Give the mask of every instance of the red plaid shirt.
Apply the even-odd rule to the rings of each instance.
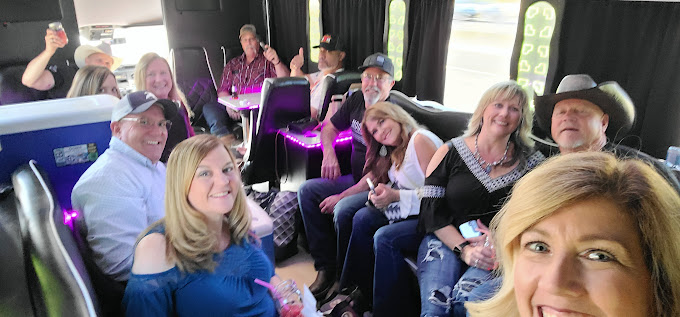
[[[254,60],[248,65],[245,53],[230,60],[225,67],[222,74],[221,83],[217,93],[226,92],[231,92],[231,86],[236,85],[239,91],[239,94],[248,93],[260,92],[265,78],[273,78],[277,77],[274,64],[266,60],[262,53],[259,51]]]

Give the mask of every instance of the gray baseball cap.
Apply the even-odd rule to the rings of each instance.
[[[130,114],[136,114],[141,113],[149,109],[153,105],[158,105],[162,110],[166,119],[169,120],[175,117],[178,112],[178,106],[173,101],[166,99],[158,99],[153,93],[146,91],[139,91],[126,94],[114,107],[112,112],[111,121],[119,121],[124,117]]]
[[[394,76],[394,66],[390,58],[386,55],[382,53],[374,53],[366,58],[363,63],[363,65],[358,68],[361,71],[371,67],[375,67],[380,69],[387,73],[391,76]]]

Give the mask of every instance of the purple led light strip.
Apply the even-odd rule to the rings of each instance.
[[[320,141],[312,144],[308,144],[300,140],[296,136],[283,132],[282,133],[285,137],[290,140],[295,144],[308,149],[313,148],[318,148],[322,146]],[[349,130],[345,131],[342,131],[334,141],[334,145],[340,143],[351,142],[352,138],[351,132]],[[304,136],[313,137],[317,135],[306,135]]]

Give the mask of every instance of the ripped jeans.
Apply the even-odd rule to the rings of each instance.
[[[421,306],[421,316],[466,316],[464,305],[465,301],[477,301],[487,299],[494,295],[498,286],[500,286],[500,278],[495,278],[492,272],[467,266],[459,257],[433,234],[427,234],[421,242],[418,252],[418,280],[420,288]]]

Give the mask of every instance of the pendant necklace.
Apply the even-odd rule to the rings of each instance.
[[[502,157],[497,161],[491,162],[493,163],[488,163],[484,160],[479,151],[478,146],[478,140],[479,134],[477,134],[475,140],[475,151],[473,155],[480,165],[485,171],[488,175],[490,173],[492,168],[499,165],[506,160],[510,142],[510,140],[509,139]]]

